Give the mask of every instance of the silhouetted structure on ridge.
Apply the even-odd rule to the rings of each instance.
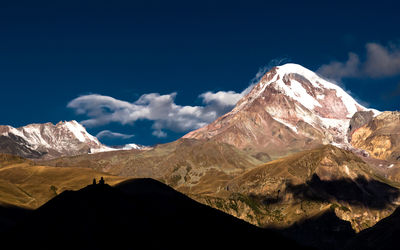
[[[96,178],[94,178],[93,181],[92,185],[93,184],[94,185],[98,184],[96,182]]]
[[[99,184],[102,185],[106,184],[105,183],[104,179],[103,178],[102,176],[100,180],[99,179]]]

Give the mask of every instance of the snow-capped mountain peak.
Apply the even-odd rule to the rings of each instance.
[[[81,124],[74,120],[67,122],[62,122],[61,125],[65,127],[74,134],[74,135],[79,141],[84,142],[88,140],[89,140],[99,145],[100,145],[100,143],[97,138],[89,134],[86,130]]]
[[[269,86],[294,100],[306,108],[321,113],[321,117],[342,119],[345,118],[351,118],[355,112],[366,109],[362,105],[358,104],[350,95],[337,85],[324,79],[313,72],[298,64],[289,63],[284,65],[273,68],[272,70],[265,74],[257,86],[241,101],[239,103],[248,101],[245,99],[254,100],[263,94]],[[323,112],[323,110],[328,104],[330,107],[330,111],[336,111],[334,112]]]
[[[364,107],[355,100],[345,91],[334,83],[321,77],[315,73],[298,64],[289,63],[281,66],[274,67],[262,77],[258,84],[254,86],[252,90],[238,102],[233,110],[206,126],[183,136],[187,138],[215,138],[241,148],[257,148],[256,151],[277,150],[285,144],[287,148],[294,147],[293,140],[300,145],[305,144],[299,142],[315,143],[319,142],[323,144],[332,143],[336,145],[348,145],[347,134],[351,117],[358,111],[371,110]],[[380,113],[373,109],[375,114]]]
[[[326,134],[325,143],[347,143],[346,136],[350,119],[358,111],[370,110],[358,103],[345,91],[336,84],[324,79],[312,71],[307,69],[300,65],[291,63],[280,66],[274,68],[263,76],[258,85],[246,96],[237,105],[233,112],[238,112],[252,104],[253,101],[261,98],[265,100],[265,109],[274,119],[290,128],[296,133],[300,132],[297,128],[298,122],[305,122],[317,129],[322,131]],[[290,108],[286,105],[281,105],[283,100],[292,104]],[[376,110],[372,110],[377,114]]]

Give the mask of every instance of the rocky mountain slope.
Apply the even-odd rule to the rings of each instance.
[[[323,79],[313,72],[297,64],[286,64],[274,68],[264,75],[258,84],[243,98],[239,101],[234,109],[207,126],[187,134],[183,138],[211,139],[227,143],[242,149],[246,149],[255,152],[266,152],[274,158],[315,146],[315,145],[332,143],[336,145],[347,145],[347,136],[350,120],[357,111],[367,111],[368,109],[359,104],[341,88],[334,84]],[[374,114],[378,112],[373,110]]]

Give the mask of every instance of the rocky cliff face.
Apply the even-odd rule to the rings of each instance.
[[[348,132],[348,141],[351,141],[352,134],[358,129],[368,123],[372,120],[374,116],[374,112],[370,111],[357,111],[353,116],[350,121]]]
[[[185,138],[206,139],[211,139],[224,142],[235,146],[239,148],[257,152],[267,152],[275,158],[291,152],[313,147],[318,144],[348,145],[347,136],[350,120],[357,111],[366,111],[369,110],[359,104],[350,96],[338,86],[321,78],[313,72],[299,65],[293,64],[287,64],[274,68],[265,74],[258,84],[252,89],[250,93],[241,99],[233,110],[210,124],[184,136]]]
[[[354,131],[351,137],[351,143],[354,147],[364,149],[374,158],[384,160],[395,163],[400,160],[400,112],[391,112],[387,111],[377,116],[363,126]]]

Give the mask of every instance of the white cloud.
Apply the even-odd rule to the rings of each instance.
[[[164,138],[167,134],[161,130],[166,129],[177,132],[184,132],[199,128],[211,122],[220,116],[226,111],[233,108],[236,103],[232,101],[227,103],[222,100],[224,99],[214,100],[208,99],[205,106],[187,106],[177,105],[175,102],[176,93],[161,95],[157,93],[153,93],[143,95],[136,101],[132,103],[116,99],[112,97],[103,95],[93,94],[78,97],[69,102],[67,107],[74,109],[76,113],[85,115],[89,118],[80,122],[87,127],[93,127],[105,125],[114,122],[122,124],[132,124],[139,120],[149,120],[154,122],[152,127],[154,131],[153,135]]]
[[[358,55],[355,54],[350,52],[348,56],[348,60],[347,61],[343,63],[344,62],[333,61],[326,65],[323,65],[316,71],[320,74],[328,78],[336,80],[339,80],[345,77],[355,77],[359,75],[360,75],[360,61]]]
[[[384,47],[378,44],[374,43],[369,43],[366,45],[367,51],[367,59],[365,63],[364,68],[365,73],[372,77],[382,77],[391,76],[395,75],[400,74],[400,49],[398,46],[392,45],[389,47]]]
[[[104,130],[100,132],[95,136],[100,139],[101,138],[111,138],[116,139],[114,138],[124,139],[128,139],[134,137],[134,135],[123,134],[121,133],[113,132],[109,130]]]
[[[242,97],[249,93],[254,86],[272,65],[260,68],[256,75],[251,81],[249,86],[241,92],[230,91],[206,92],[199,95],[204,105],[202,106],[183,106],[175,103],[175,98],[177,93],[162,95],[158,93],[151,93],[142,95],[139,99],[134,102],[129,102],[98,94],[91,94],[78,97],[70,101],[67,105],[68,108],[74,109],[77,114],[85,115],[89,118],[80,122],[87,127],[94,127],[106,125],[113,122],[125,125],[128,124],[132,125],[139,120],[146,120],[153,121],[152,130],[152,134],[157,137],[167,137],[165,130],[177,132],[187,132],[204,126],[210,123],[222,115],[230,111]],[[106,130],[99,133],[98,136],[118,137],[118,133]],[[125,135],[119,134],[120,137]]]
[[[164,132],[160,130],[156,130],[152,132],[152,136],[153,135],[159,138],[163,138],[167,136],[168,135]]]
[[[368,43],[366,46],[366,56],[364,61],[361,61],[359,56],[357,54],[350,52],[348,60],[345,62],[333,61],[325,65],[323,65],[316,71],[320,74],[328,78],[336,80],[340,80],[347,77],[350,78],[364,77],[377,78],[394,76],[400,74],[400,50],[399,46],[392,45],[385,47],[376,43]]]
[[[242,98],[242,94],[241,93],[237,93],[233,91],[219,91],[215,93],[209,91],[202,94],[200,96],[203,100],[204,103],[208,104],[212,103],[216,103],[221,106],[233,106]]]

